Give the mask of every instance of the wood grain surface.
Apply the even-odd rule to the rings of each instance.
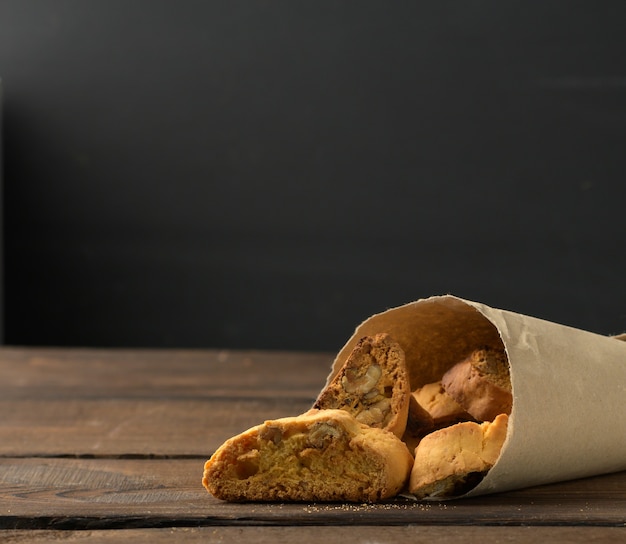
[[[80,350],[2,348],[0,356],[0,541],[84,540],[108,542],[134,537],[137,541],[159,542],[177,536],[193,542],[208,539],[225,542],[254,537],[258,542],[324,539],[333,544],[348,537],[386,543],[409,536],[416,543],[445,537],[447,542],[467,542],[467,535],[475,535],[485,542],[520,542],[537,539],[554,542],[617,541],[626,537],[626,472],[447,503],[423,503],[401,498],[382,504],[233,504],[216,500],[200,486],[204,462],[225,439],[265,419],[297,414],[309,408],[325,381],[333,357],[328,354],[208,351]]]
[[[382,504],[237,504],[220,501],[209,495],[200,484],[204,463],[202,459],[26,459],[4,458],[0,460],[2,479],[0,487],[1,528],[106,528],[123,526],[129,523],[144,527],[161,527],[173,524],[194,525],[254,524],[267,525],[390,525],[407,524],[434,525],[558,525],[619,526],[624,524],[626,513],[626,473],[540,487],[461,501],[426,503],[399,498]]]
[[[124,542],[159,544],[163,543],[182,542],[189,544],[201,543],[250,542],[266,544],[305,542],[323,542],[327,544],[363,543],[374,544],[397,544],[404,541],[413,544],[466,544],[470,543],[493,544],[539,543],[560,544],[583,544],[596,543],[621,544],[626,536],[626,530],[612,527],[544,527],[526,526],[522,527],[472,526],[385,526],[334,526],[330,527],[272,526],[257,526],[177,527],[165,528],[67,531],[59,530],[0,530],[0,542],[10,544],[30,542],[36,543],[61,542],[88,542],[92,544]]]
[[[264,420],[302,413],[310,408],[330,369],[331,358],[328,354],[247,353],[179,351],[89,350],[21,350],[4,348],[0,356],[2,379],[0,386],[0,456],[127,456],[131,455],[162,456],[209,456],[225,439]]]

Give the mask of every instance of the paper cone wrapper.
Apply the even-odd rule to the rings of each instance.
[[[403,347],[406,355],[412,389],[440,380],[444,372],[474,349],[483,345],[504,346],[510,363],[513,403],[507,436],[498,460],[478,486],[463,496],[468,497],[626,470],[626,343],[617,337],[608,337],[446,295],[419,300],[372,316],[362,323],[336,357],[328,382],[337,373],[359,339],[364,336],[387,332]]]

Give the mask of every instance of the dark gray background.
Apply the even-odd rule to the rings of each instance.
[[[7,344],[271,348],[336,350],[367,315],[418,298],[447,293],[606,334],[626,330],[626,260],[624,253],[626,183],[626,2],[527,2],[473,1],[446,2],[300,1],[2,0],[0,4],[0,73],[4,89],[4,337]]]

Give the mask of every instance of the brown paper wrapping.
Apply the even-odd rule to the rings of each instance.
[[[336,357],[328,382],[336,374],[356,343],[362,336],[387,332],[401,344],[406,354],[412,389],[439,380],[445,371],[473,349],[482,345],[504,345],[510,363],[513,403],[506,440],[497,461],[480,484],[464,496],[466,497],[626,470],[626,343],[619,337],[607,337],[447,295],[419,300],[372,316],[361,324]]]

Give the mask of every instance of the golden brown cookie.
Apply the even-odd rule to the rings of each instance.
[[[439,427],[462,421],[466,421],[474,419],[442,388],[441,382],[434,382],[423,386],[414,391],[412,395],[419,405],[423,407],[431,416],[435,427]]]
[[[390,432],[359,423],[347,412],[340,410],[312,410],[303,415],[268,421],[226,441],[205,464],[203,484],[209,492],[219,499],[234,501],[335,501],[372,502],[394,496],[405,486],[414,461],[405,444]]]
[[[313,408],[318,409],[342,409],[353,415],[357,420],[370,426],[388,430],[401,438],[406,426],[410,397],[410,388],[404,353],[400,345],[385,333],[361,338],[337,374],[318,396]]]
[[[444,499],[462,495],[479,483],[487,472],[495,463],[499,455],[507,433],[508,417],[505,413],[496,417],[493,422],[476,423],[472,422],[463,422],[436,431],[423,438],[415,450],[415,460],[409,483],[409,491],[418,498]]]
[[[417,401],[412,394],[410,399],[408,415],[406,427],[402,439],[407,445],[410,451],[414,451],[420,440],[427,434],[435,430],[435,425],[432,417]]]
[[[445,373],[441,381],[444,390],[473,417],[480,421],[491,421],[499,414],[503,413],[510,414],[512,406],[512,392],[508,359],[504,350],[485,348],[473,351],[465,360],[458,363]]]

